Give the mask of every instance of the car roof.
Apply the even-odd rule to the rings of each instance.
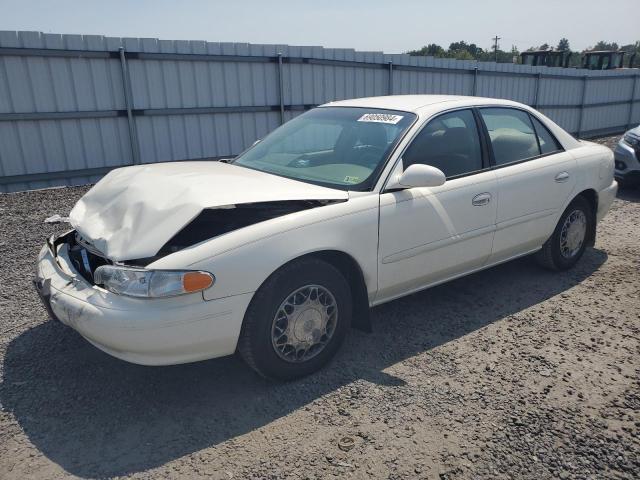
[[[456,95],[428,95],[400,95],[369,97],[337,101],[324,104],[319,107],[354,107],[376,109],[384,109],[402,111],[414,113],[420,118],[428,118],[441,112],[452,109],[476,106],[503,106],[516,107],[534,113],[538,120],[542,119],[544,124],[550,129],[565,149],[575,148],[581,145],[578,141],[542,113],[524,104],[509,100],[493,98]]]
[[[434,106],[438,104],[454,102],[456,106],[489,104],[494,105],[500,105],[521,106],[516,102],[501,99],[458,95],[399,95],[368,97],[337,101],[332,102],[321,105],[321,107],[335,106],[342,107],[354,107],[384,109],[405,111],[420,114],[425,108]],[[447,105],[442,108],[447,108],[454,105]]]

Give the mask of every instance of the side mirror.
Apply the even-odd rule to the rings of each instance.
[[[443,185],[446,180],[445,174],[439,169],[430,165],[420,164],[413,164],[406,168],[398,180],[398,184],[404,187],[434,187]]]

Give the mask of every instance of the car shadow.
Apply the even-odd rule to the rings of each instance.
[[[170,367],[142,367],[119,361],[97,350],[73,331],[54,321],[47,321],[19,335],[7,347],[3,382],[0,386],[0,401],[6,411],[11,412],[29,439],[44,455],[72,474],[83,477],[105,477],[134,474],[258,429],[355,380],[361,379],[387,386],[404,385],[403,380],[383,372],[388,367],[514,314],[559,294],[582,282],[607,260],[606,252],[590,248],[576,267],[568,272],[554,273],[543,270],[526,258],[483,271],[375,308],[372,313],[373,333],[367,335],[353,329],[333,364],[316,374],[292,383],[271,383],[258,377],[234,357]]]

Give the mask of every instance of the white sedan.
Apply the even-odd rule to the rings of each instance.
[[[424,95],[406,95],[356,99],[325,104],[289,121],[232,161],[180,162],[133,166],[114,170],[97,183],[72,209],[69,220],[74,230],[48,240],[40,252],[35,283],[51,315],[74,329],[95,346],[125,361],[149,365],[178,364],[238,353],[263,376],[279,379],[295,378],[317,370],[335,354],[351,325],[367,329],[370,307],[533,252],[544,266],[557,270],[570,269],[595,240],[597,222],[604,217],[616,194],[613,153],[605,147],[577,140],[539,112],[516,102],[488,98]]]

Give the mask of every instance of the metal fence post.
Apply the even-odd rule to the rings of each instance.
[[[579,114],[577,136],[579,138],[582,131],[583,117],[585,106],[585,102],[587,86],[587,82],[588,78],[586,74],[583,77],[583,84]]]
[[[537,72],[536,76],[533,107],[537,109],[538,108],[539,100],[539,95],[540,85],[542,78],[542,74]]]
[[[283,78],[283,62],[282,53],[278,51],[277,55],[278,59],[278,71],[279,93],[280,120],[281,125],[285,123],[284,95]]]
[[[473,78],[472,95],[475,96],[477,95],[477,85],[478,71],[478,67],[476,66],[473,71]]]
[[[393,62],[389,60],[388,65],[388,93],[389,95],[393,95]]]
[[[629,105],[629,111],[628,116],[627,129],[630,129],[632,125],[632,120],[634,105],[635,94],[637,82],[638,78],[640,75],[635,75],[633,79],[632,87]]]
[[[131,151],[133,164],[140,164],[140,154],[136,128],[135,121],[132,111],[133,103],[129,73],[125,55],[125,51],[124,47],[119,47],[119,55],[120,59],[125,102],[127,114]]]

